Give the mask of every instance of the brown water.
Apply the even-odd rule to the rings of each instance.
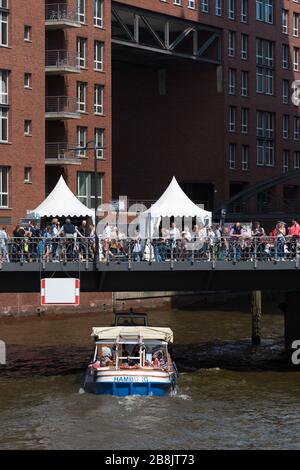
[[[252,349],[249,341],[251,318],[249,314],[230,312],[197,312],[175,310],[171,312],[157,312],[150,315],[151,324],[169,326],[174,330],[177,362],[181,372],[176,396],[163,398],[133,397],[124,398],[97,396],[82,393],[80,389],[83,369],[89,359],[92,347],[89,336],[91,327],[109,325],[112,319],[109,314],[77,316],[62,318],[0,321],[0,338],[7,342],[8,352],[7,368],[1,370],[0,383],[0,449],[178,449],[271,448],[300,449],[299,372],[285,370],[282,339],[284,319],[278,315],[264,315],[262,348]]]

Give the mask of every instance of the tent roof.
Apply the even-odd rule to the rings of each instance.
[[[91,336],[95,337],[99,340],[111,340],[115,341],[119,336],[121,340],[122,339],[137,339],[141,337],[148,340],[160,340],[169,342],[173,342],[173,333],[170,328],[160,327],[138,327],[136,326],[132,327],[128,326],[122,327],[118,327],[96,327],[92,329],[92,334]]]
[[[84,217],[88,216],[93,217],[94,215],[94,211],[90,209],[80,202],[67,185],[62,175],[57,184],[53,190],[49,195],[33,212],[37,214],[41,217],[62,217],[67,216],[76,217]]]
[[[203,219],[207,219],[211,220],[212,213],[200,208],[190,200],[179,185],[175,177],[174,176],[171,182],[168,187],[159,199],[146,211],[142,215],[146,215],[151,214],[152,217],[199,217]]]

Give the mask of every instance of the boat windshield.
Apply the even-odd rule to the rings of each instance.
[[[172,363],[168,349],[167,343],[163,341],[148,340],[143,342],[130,341],[115,343],[104,343],[100,342],[96,344],[93,362],[91,365],[96,368],[108,367],[112,367],[116,369],[139,368],[164,368]]]

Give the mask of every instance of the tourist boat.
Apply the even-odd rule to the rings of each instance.
[[[143,326],[113,326],[101,328],[93,328],[92,335],[95,341],[95,348],[92,360],[87,369],[84,384],[84,391],[92,393],[119,396],[139,395],[146,396],[163,396],[175,390],[177,375],[176,366],[172,358],[172,352],[173,334],[171,329],[167,328]]]

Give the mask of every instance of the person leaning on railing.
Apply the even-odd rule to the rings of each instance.
[[[10,262],[9,258],[8,249],[8,236],[6,231],[6,227],[2,227],[4,228],[0,229],[0,261]]]

